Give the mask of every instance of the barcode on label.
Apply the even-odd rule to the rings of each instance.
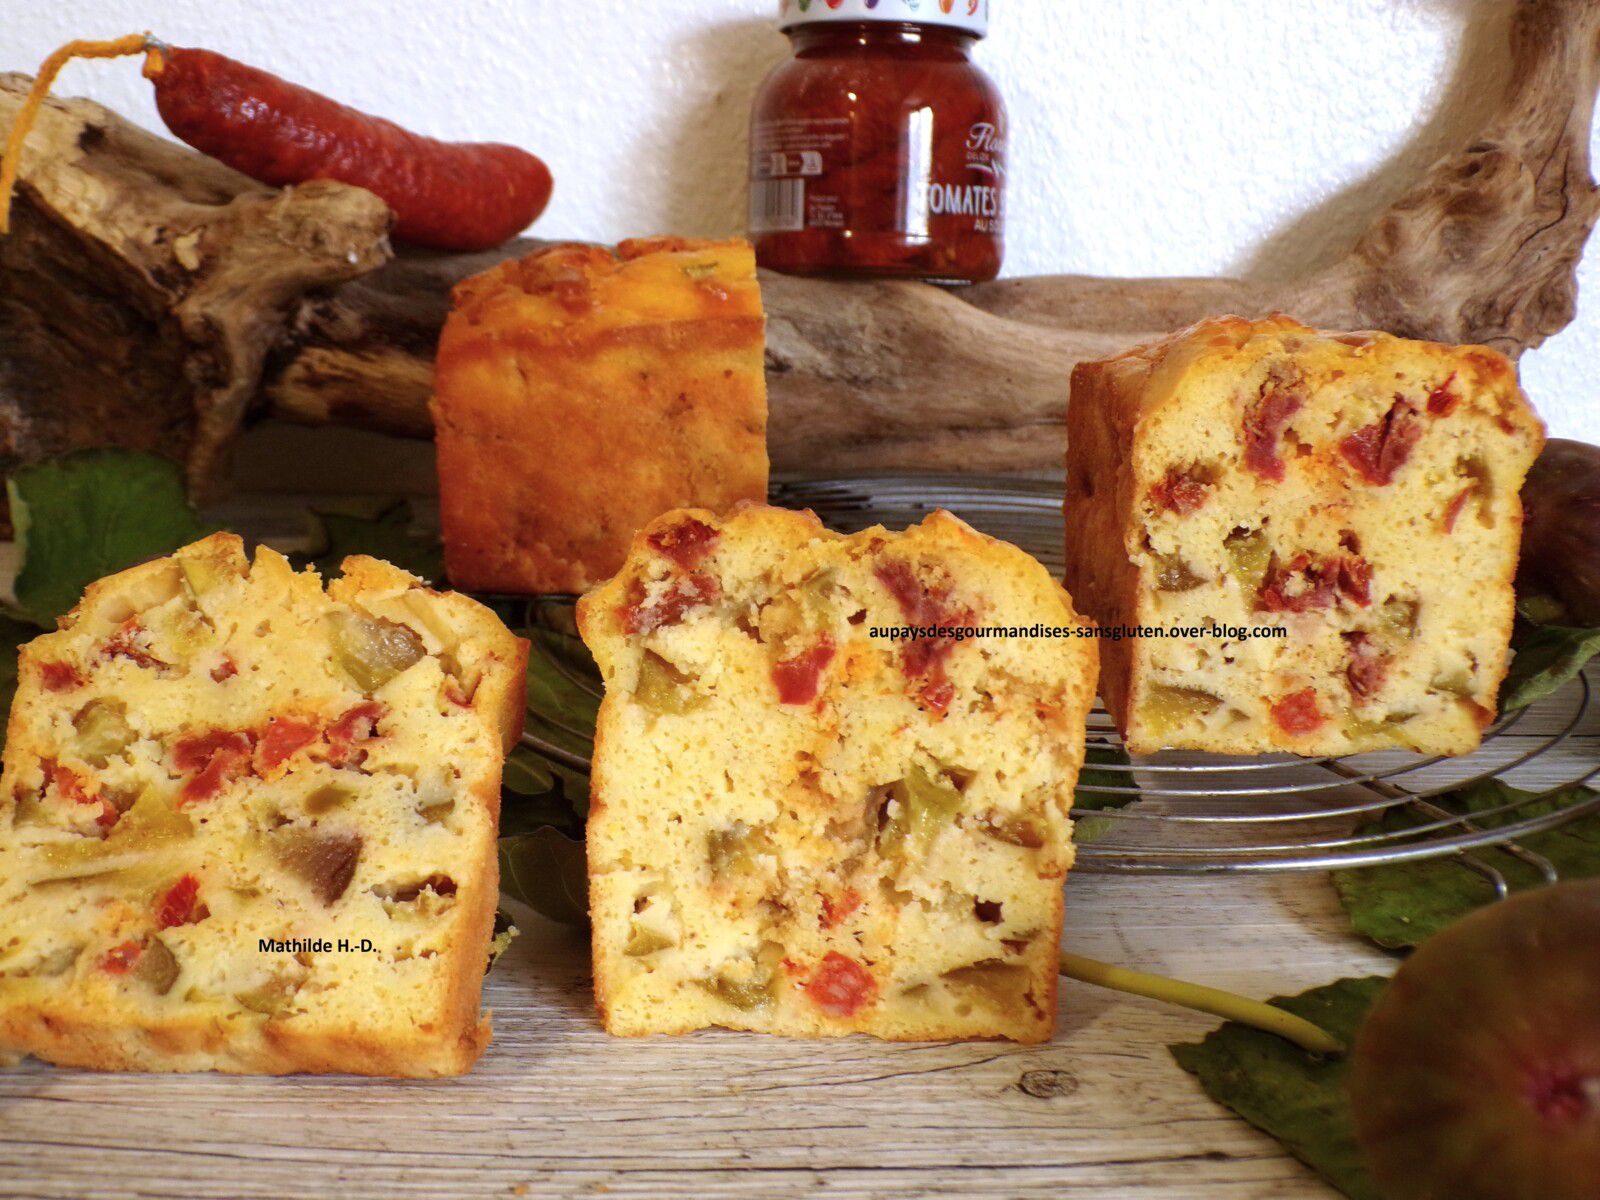
[[[797,179],[782,179],[756,180],[751,181],[749,221],[752,232],[793,232],[805,229],[805,180]]]

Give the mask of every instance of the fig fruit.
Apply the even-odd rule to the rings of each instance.
[[[1527,477],[1521,493],[1525,514],[1517,581],[1519,594],[1543,594],[1558,602],[1563,610],[1553,623],[1585,627],[1600,626],[1600,447],[1565,439],[1550,439]]]
[[[1358,1140],[1381,1194],[1394,1200],[1591,1200],[1600,1195],[1600,880],[1542,888],[1478,910],[1425,942],[1402,966],[1367,1018],[1356,1041],[1349,1089]]]

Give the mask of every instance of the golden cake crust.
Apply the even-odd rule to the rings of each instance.
[[[1522,518],[1516,492],[1542,441],[1543,428],[1516,384],[1514,367],[1492,348],[1411,341],[1376,332],[1323,334],[1280,314],[1260,320],[1218,317],[1073,371],[1066,462],[1066,581],[1085,611],[1105,626],[1223,623],[1286,626],[1285,650],[1275,657],[1237,643],[1128,637],[1102,645],[1101,695],[1132,750],[1146,753],[1166,746],[1245,754],[1285,748],[1303,754],[1343,753],[1393,746],[1454,755],[1472,750],[1495,707],[1513,616],[1511,585]],[[1475,613],[1467,620],[1459,583],[1471,580]],[[1456,643],[1467,647],[1462,661],[1446,661]]]
[[[353,556],[325,593],[313,572],[298,573],[267,547],[250,563],[237,536],[223,533],[91,585],[60,629],[23,647],[0,784],[0,907],[20,922],[0,953],[0,1052],[90,1069],[253,1073],[344,1072],[405,1077],[464,1073],[489,1043],[490,1024],[478,1005],[499,887],[496,847],[501,756],[520,730],[527,645],[470,598],[434,591],[386,562]],[[182,743],[207,736],[245,737],[238,769],[209,789],[193,787],[209,768],[182,763]],[[389,630],[392,661],[356,656],[359,682],[344,670],[347,631]],[[256,950],[256,937],[329,940],[372,938],[372,952]],[[98,744],[93,713],[117,709],[115,745]],[[264,852],[285,829],[304,839],[299,857]],[[192,882],[187,912],[169,914],[174,877]],[[370,729],[328,719],[355,708],[371,712]],[[109,874],[59,872],[77,861],[111,865]],[[355,846],[330,879],[326,851]],[[59,795],[63,778],[93,823]],[[430,759],[441,752],[455,760],[456,779]],[[159,945],[160,979],[143,974]]]
[[[749,505],[720,518],[705,509],[668,513],[638,534],[622,572],[580,601],[579,624],[607,682],[596,738],[588,829],[596,1009],[612,1034],[680,1033],[710,1025],[811,1037],[863,1032],[891,1040],[987,1038],[1042,1042],[1054,1031],[1063,877],[1071,862],[1069,811],[1095,675],[1095,643],[1063,591],[1033,559],[941,512],[901,535],[874,528],[848,537],[828,532],[812,514]],[[911,622],[900,604],[909,595],[925,621],[1071,628],[1078,636],[1015,643],[977,639],[955,642],[929,675],[900,644],[872,633]],[[814,692],[784,698],[779,673],[809,661]],[[834,984],[870,996],[858,1010],[829,1008]],[[681,692],[666,708],[655,696],[664,677]],[[913,807],[917,788],[933,790],[926,808]],[[685,528],[700,548],[680,553]],[[938,820],[923,815],[948,802]]]
[[[455,586],[502,592],[580,592],[618,569],[634,531],[667,509],[694,504],[720,511],[741,500],[765,500],[767,481],[764,322],[752,251],[745,242],[659,238],[625,241],[615,251],[588,245],[561,245],[499,265],[458,285],[438,349],[433,402],[448,575]]]

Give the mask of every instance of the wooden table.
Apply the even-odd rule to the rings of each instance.
[[[491,974],[485,998],[495,1011],[495,1041],[473,1074],[454,1081],[110,1075],[58,1070],[32,1062],[0,1074],[0,1197],[611,1197],[762,1200],[779,1197],[962,1197],[1229,1200],[1323,1200],[1336,1194],[1266,1138],[1209,1100],[1168,1055],[1166,1044],[1203,1035],[1214,1019],[1074,983],[1064,986],[1059,1034],[1050,1046],[885,1044],[861,1038],[811,1043],[720,1032],[630,1041],[603,1035],[591,1010],[586,942],[578,932],[520,913],[521,936]],[[1083,954],[1263,996],[1297,991],[1344,976],[1393,970],[1393,959],[1352,937],[1325,876],[1117,877],[1074,874],[1068,885],[1066,947]],[[1593,717],[1526,780],[1564,780],[1600,760],[1600,721]],[[1522,723],[1528,736],[1551,726],[1539,708]]]
[[[495,1041],[472,1076],[448,1082],[398,1082],[347,1078],[146,1077],[61,1071],[31,1062],[0,1076],[0,1196],[287,1196],[757,1198],[817,1195],[840,1198],[903,1196],[1323,1198],[1334,1193],[1262,1136],[1209,1101],[1164,1050],[1168,1042],[1196,1037],[1216,1021],[1070,982],[1063,988],[1060,1030],[1050,1046],[882,1044],[861,1038],[812,1043],[722,1032],[627,1042],[599,1031],[589,995],[587,948],[582,935],[530,916],[486,987],[495,1016]],[[1294,991],[1344,975],[1390,969],[1384,956],[1343,935],[1332,891],[1321,878],[1152,881],[1084,875],[1068,886],[1068,946],[1083,953],[1258,993]]]

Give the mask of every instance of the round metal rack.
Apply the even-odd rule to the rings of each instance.
[[[1581,676],[1551,697],[1494,723],[1477,752],[1453,759],[1390,750],[1343,757],[1301,758],[1285,754],[1248,758],[1174,752],[1133,758],[1123,755],[1110,717],[1098,707],[1088,721],[1089,764],[1079,786],[1077,871],[1199,874],[1337,869],[1450,856],[1506,892],[1498,855],[1510,855],[1554,882],[1557,868],[1521,840],[1600,811],[1600,792],[1585,787],[1600,774],[1600,725],[1590,709],[1590,683]],[[852,531],[880,524],[894,530],[917,522],[934,509],[947,509],[987,534],[1013,542],[1059,573],[1063,554],[1060,480],[948,475],[775,481],[770,493],[773,504],[813,510],[830,528]],[[530,733],[525,742],[568,767],[586,768],[585,757]],[[1489,799],[1464,812],[1455,802],[1462,788],[1478,787]],[[598,682],[558,663],[573,684],[598,696]],[[586,731],[562,728],[562,732],[586,739]]]

